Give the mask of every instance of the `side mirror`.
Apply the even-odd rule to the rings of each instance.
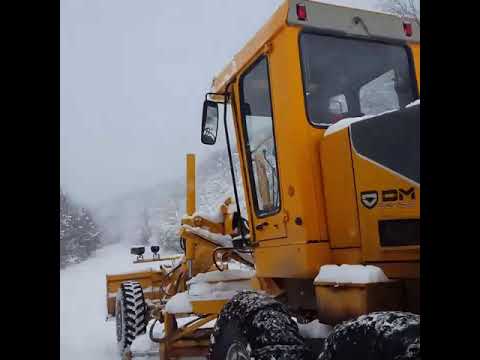
[[[209,100],[205,100],[203,107],[202,124],[201,143],[208,145],[212,145],[216,143],[217,134],[218,128],[218,104],[215,102]]]

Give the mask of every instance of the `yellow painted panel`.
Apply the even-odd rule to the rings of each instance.
[[[324,131],[312,127],[307,120],[305,110],[298,40],[301,29],[294,27],[286,27],[276,35],[272,42],[272,49],[269,55],[271,92],[274,115],[282,201],[282,209],[288,215],[287,234],[290,243],[327,240],[327,236],[320,159],[318,148]]]
[[[283,278],[313,278],[317,275],[321,265],[332,263],[331,252],[329,245],[326,241],[321,243],[316,243],[270,247],[264,246],[256,248],[254,253],[256,268],[256,276],[260,277]]]
[[[255,241],[262,241],[287,237],[287,230],[284,211],[281,210],[285,207],[281,204],[280,212],[264,217],[258,217],[255,213],[253,205],[253,187],[250,181],[247,171],[244,140],[245,136],[245,129],[238,124],[243,124],[239,107],[237,105],[235,111],[236,116],[237,144],[243,144],[239,149],[239,153],[241,153],[241,163],[242,177],[249,213],[249,220],[252,225],[250,228],[254,235]],[[277,114],[275,108],[275,101],[272,94],[273,120],[273,124],[275,136],[279,169],[280,199],[282,204],[284,196],[282,190],[282,167],[278,153],[277,126]],[[235,85],[235,93],[234,104],[240,104],[239,79]],[[259,58],[255,57],[247,64],[247,68]],[[270,82],[274,81],[271,73],[271,67],[269,63]]]
[[[284,2],[271,17],[245,46],[235,55],[233,60],[224,69],[224,70],[213,79],[212,88],[212,92],[219,93],[224,93],[227,84],[231,81],[250,64],[252,59],[257,56],[262,49],[266,42],[270,40],[276,33],[286,26],[286,22],[288,10],[288,2]]]
[[[196,179],[195,170],[195,154],[187,154],[186,163],[187,182],[186,180],[187,187],[186,191],[187,195],[186,200],[186,209],[187,215],[191,216],[195,213],[196,209],[196,193],[195,184],[196,186],[195,177]]]
[[[193,311],[191,312],[198,314],[219,314],[225,304],[230,300],[226,299],[223,299],[225,300],[207,300],[191,301]]]
[[[348,128],[332,134],[325,138],[321,144],[320,150],[322,162],[322,172],[324,181],[328,231],[331,248],[359,247],[361,241],[356,200],[355,183],[353,172],[349,134]]]
[[[372,209],[368,209],[362,205],[358,205],[361,231],[362,245],[362,250],[365,261],[396,261],[419,260],[420,256],[420,251],[419,246],[406,247],[394,249],[384,248],[380,247],[378,224],[378,220],[401,219],[420,219],[420,186],[401,177],[389,170],[385,169],[353,152],[353,161],[354,165],[358,198],[358,204],[361,204],[360,193],[364,191],[378,190],[379,194],[378,204]],[[405,198],[403,202],[383,203],[380,195],[381,191],[389,189],[402,189],[407,190],[414,187],[415,195],[415,199]]]
[[[381,268],[384,272],[386,276],[392,279],[420,279],[420,262],[403,262],[397,263],[391,262],[393,263],[372,263],[370,264]]]
[[[361,251],[361,248],[356,248],[336,249],[332,249],[332,257],[333,263],[338,265],[345,264],[359,264],[363,263],[363,259]]]
[[[413,56],[414,60],[415,71],[417,82],[419,95],[420,93],[420,44],[418,43],[413,43],[409,45],[412,51]]]
[[[346,320],[376,311],[399,311],[403,309],[405,304],[404,294],[402,283],[398,281],[390,281],[390,282],[363,284],[344,284],[320,283],[315,283],[315,292],[317,301],[319,322],[334,325]]]

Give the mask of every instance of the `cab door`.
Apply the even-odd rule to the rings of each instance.
[[[281,190],[274,126],[274,120],[271,100],[268,61],[267,56],[262,56],[243,72],[238,81],[239,108],[242,132],[240,139],[243,146],[244,161],[247,174],[247,190],[249,201],[252,226],[251,227],[256,241],[281,238],[286,237],[287,233],[284,217],[281,211]]]

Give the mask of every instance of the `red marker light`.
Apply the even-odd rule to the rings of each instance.
[[[413,30],[412,25],[413,24],[404,22],[403,25],[404,32],[407,37],[411,37],[413,33]]]
[[[306,21],[307,19],[307,15],[306,6],[303,4],[297,4],[296,6],[297,16],[298,20],[302,21]]]

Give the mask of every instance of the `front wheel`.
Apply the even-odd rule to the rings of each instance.
[[[128,281],[123,283],[122,283],[117,293],[115,313],[116,315],[116,328],[117,342],[119,350],[122,355],[128,351],[136,336],[145,333],[148,321],[147,314],[147,306],[145,301],[142,287],[137,281]]]
[[[296,359],[313,360],[313,355],[300,335],[297,324],[292,318],[284,305],[270,297],[250,291],[245,291],[236,295],[224,307],[219,316],[212,334],[209,355],[209,360],[249,360],[253,357],[257,360],[285,360]]]

